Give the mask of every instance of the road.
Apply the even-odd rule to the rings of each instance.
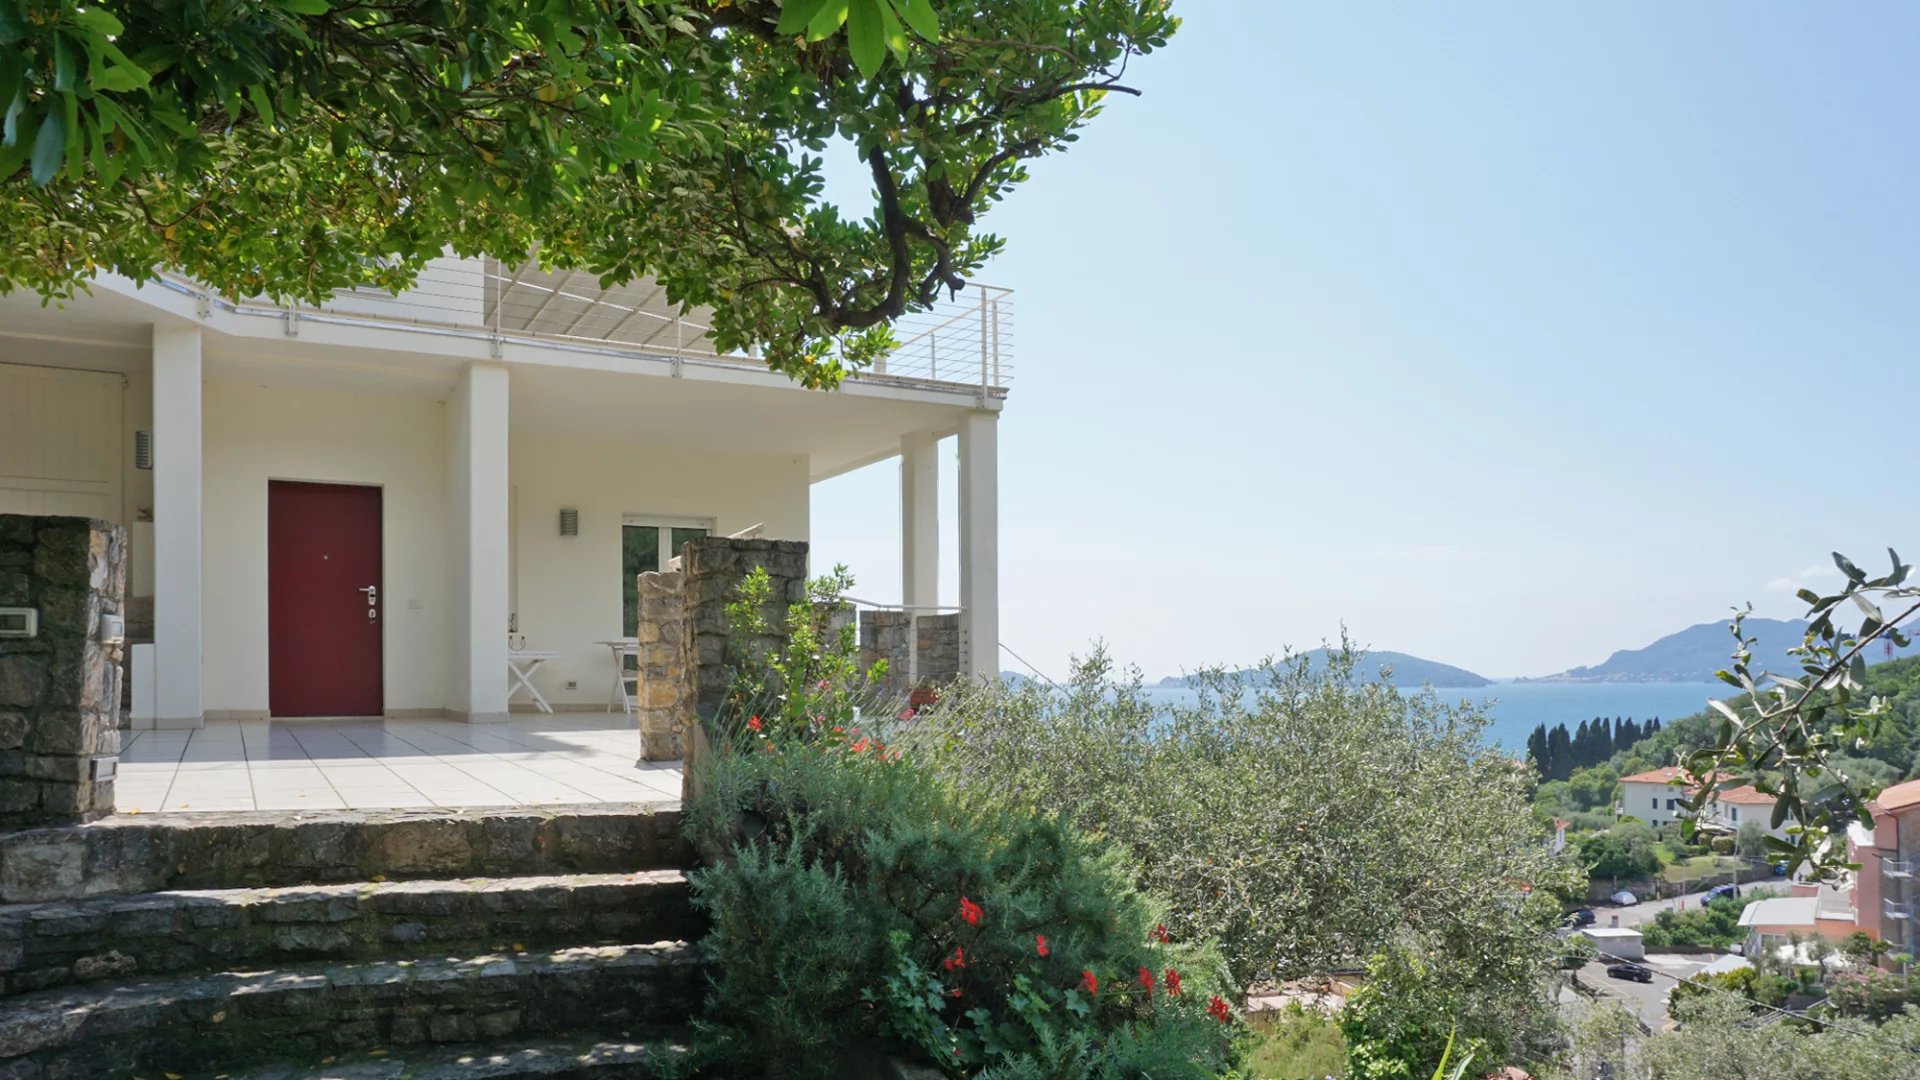
[[[1643,965],[1654,972],[1654,980],[1650,983],[1608,977],[1605,972],[1606,961],[1595,961],[1584,966],[1578,973],[1582,982],[1598,990],[1604,997],[1617,1001],[1634,1013],[1652,1030],[1659,1031],[1668,1019],[1663,1000],[1676,983],[1694,975],[1716,956],[1685,956],[1655,953],[1649,954]]]
[[[1635,927],[1653,920],[1657,913],[1664,910],[1676,909],[1694,910],[1702,904],[1705,890],[1661,900],[1650,900],[1628,907],[1594,906],[1597,927],[1607,927],[1612,925],[1611,918],[1618,915],[1620,927]],[[1747,890],[1743,886],[1742,894]]]

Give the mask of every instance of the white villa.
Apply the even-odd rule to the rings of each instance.
[[[551,652],[532,684],[559,711],[619,709],[614,641],[632,634],[634,575],[663,567],[687,536],[754,530],[771,539],[808,539],[810,485],[889,458],[901,461],[902,606],[961,613],[962,670],[979,677],[997,671],[997,425],[1010,366],[1002,346],[1012,314],[1004,290],[968,289],[954,305],[903,322],[897,353],[834,392],[805,391],[748,356],[715,354],[698,311],[679,315],[650,280],[602,290],[592,275],[443,258],[409,294],[344,293],[320,309],[223,298],[182,277],[139,286],[109,275],[63,306],[26,293],[0,297],[0,512],[108,518],[129,528],[135,613],[151,597],[151,664],[134,664],[135,726],[190,729],[217,720],[294,716],[502,719],[532,699],[510,695],[509,650]],[[958,445],[960,594],[941,604],[938,446],[951,435]]]
[[[1656,827],[1676,822],[1685,815],[1684,802],[1694,789],[1687,783],[1692,777],[1679,767],[1669,766],[1620,778],[1622,813],[1639,818]],[[1785,825],[1775,828],[1771,819],[1776,800],[1747,784],[1721,790],[1706,806],[1702,825],[1736,833],[1746,822],[1758,822],[1771,836],[1786,838]]]

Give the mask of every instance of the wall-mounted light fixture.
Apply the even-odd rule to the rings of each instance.
[[[151,430],[145,429],[139,429],[134,432],[133,448],[135,468],[142,470],[151,470],[153,466],[153,443]]]
[[[559,531],[561,536],[577,536],[579,531],[579,511],[574,508],[562,508],[559,513]]]

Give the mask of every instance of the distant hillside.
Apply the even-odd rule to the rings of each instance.
[[[1734,643],[1725,623],[1703,623],[1666,636],[1642,648],[1617,651],[1601,664],[1573,669],[1529,681],[1586,682],[1711,682],[1714,672],[1728,667]],[[1807,625],[1805,621],[1750,618],[1745,623],[1747,635],[1758,640],[1753,649],[1753,669],[1797,674],[1798,666],[1786,651],[1801,642]],[[1869,658],[1870,663],[1885,659],[1885,653],[1876,645]],[[1916,650],[1911,648],[1895,655],[1913,655]]]
[[[1381,650],[1368,650],[1361,661],[1361,674],[1368,677],[1376,677],[1382,668],[1391,668],[1390,683],[1396,687],[1417,688],[1429,685],[1446,688],[1473,688],[1491,685],[1491,680],[1465,669],[1396,652]],[[1315,670],[1323,669],[1329,649],[1321,648],[1304,654]],[[1167,688],[1179,688],[1190,684],[1189,676],[1170,676],[1160,681],[1157,686]]]

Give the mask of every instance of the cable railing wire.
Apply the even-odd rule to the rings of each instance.
[[[753,354],[722,353],[713,342],[710,311],[698,308],[682,311],[665,300],[664,289],[648,279],[602,289],[593,275],[572,271],[545,272],[528,263],[515,268],[495,260],[440,260],[426,266],[408,290],[397,294],[373,287],[346,288],[318,307],[276,304],[260,298],[225,298],[250,311],[259,308],[296,320],[303,312],[408,323],[423,331],[439,327],[464,334],[484,333],[497,341],[527,340],[575,344],[613,353],[695,358],[748,367],[766,366]],[[920,381],[1001,391],[1017,370],[1012,358],[1016,314],[1009,289],[976,284],[955,298],[939,301],[930,310],[910,312],[892,322],[895,347],[853,378]]]

